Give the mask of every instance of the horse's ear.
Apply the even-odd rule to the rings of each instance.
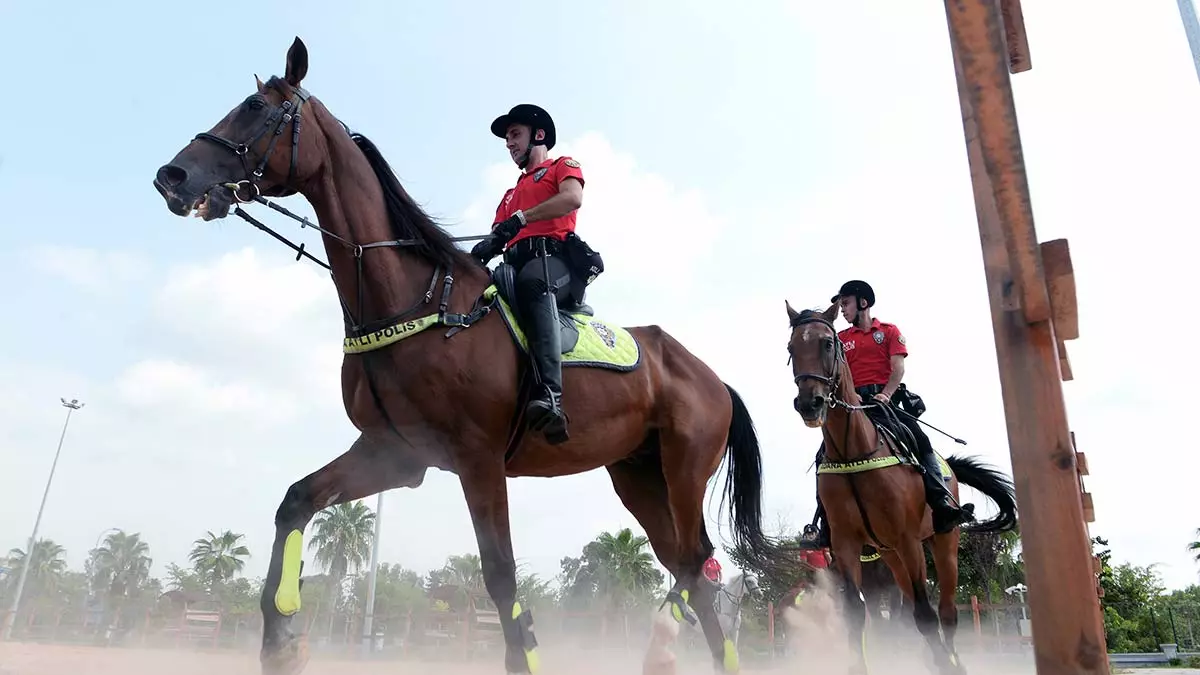
[[[306,75],[308,67],[308,54],[307,49],[301,39],[297,36],[288,51],[286,65],[285,78],[289,85],[297,87]]]
[[[261,80],[257,74],[254,75],[255,79],[257,88],[260,93],[265,89],[265,84]]]
[[[834,303],[821,315],[823,319],[831,323],[836,319],[839,307],[839,304]]]
[[[785,299],[785,304],[787,311],[789,319],[789,325],[792,325],[799,317],[799,313],[797,312],[791,307],[790,302]]]

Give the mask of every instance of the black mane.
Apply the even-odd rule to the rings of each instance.
[[[388,163],[373,143],[360,133],[350,132],[351,138],[363,153],[378,179],[383,190],[387,210],[392,229],[398,239],[415,239],[421,242],[412,248],[432,262],[448,267],[455,264],[470,266],[478,264],[468,253],[457,246],[446,231],[414,201],[404,189]]]

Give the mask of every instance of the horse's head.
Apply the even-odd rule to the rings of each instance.
[[[308,69],[308,54],[304,43],[297,37],[287,53],[285,78],[273,77],[265,84],[255,77],[257,89],[207,132],[200,133],[168,163],[159,168],[153,183],[165,200],[170,211],[182,217],[194,212],[206,221],[226,217],[234,200],[251,202],[257,195],[282,196],[294,194],[298,187],[318,173],[326,153],[321,145],[326,141],[315,124],[303,125],[307,133],[301,134],[302,107],[310,95],[299,86]]]
[[[762,595],[762,591],[759,585],[758,577],[752,573],[745,573],[742,578],[743,592],[743,596],[758,597]]]
[[[841,342],[833,325],[839,306],[834,304],[823,312],[808,310],[797,312],[785,301],[791,329],[788,350],[798,394],[793,405],[808,427],[819,427],[823,425],[839,384],[841,369],[844,358]]]

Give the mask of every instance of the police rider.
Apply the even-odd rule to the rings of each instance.
[[[534,431],[542,431],[551,445],[568,441],[567,419],[562,406],[561,343],[557,309],[579,292],[563,241],[575,230],[577,209],[582,205],[584,181],[579,162],[565,155],[552,160],[547,154],[556,144],[555,125],[549,114],[537,105],[519,104],[493,121],[490,128],[494,135],[505,140],[510,158],[522,171],[514,187],[506,191],[497,209],[491,233],[473,247],[471,254],[484,264],[500,253],[516,270],[516,305],[526,327],[540,390],[526,408],[527,425]]]
[[[865,404],[896,406],[892,398],[898,390],[907,393],[901,386],[905,371],[905,359],[908,354],[905,338],[896,325],[880,321],[871,316],[871,308],[875,303],[875,295],[871,286],[861,279],[845,282],[830,302],[840,303],[841,314],[850,325],[838,333],[856,391]],[[916,441],[915,451],[923,471],[926,499],[932,510],[934,532],[939,534],[948,532],[956,526],[973,520],[973,505],[967,503],[961,508],[953,503],[950,493],[943,480],[940,463],[928,438],[913,416],[897,409],[895,416],[911,433]],[[828,523],[824,516],[825,511],[818,494],[817,518],[821,521],[820,531],[812,547],[821,548],[830,546]],[[824,451],[823,442],[818,455],[818,463]],[[866,412],[871,415],[876,409],[868,408]]]

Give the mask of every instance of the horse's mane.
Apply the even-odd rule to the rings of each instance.
[[[800,311],[797,315],[793,317],[790,323],[790,328],[795,328],[805,321],[809,319],[815,318],[823,320],[823,312],[811,309],[805,309]]]
[[[398,239],[416,239],[422,242],[412,248],[435,264],[447,266],[455,264],[470,266],[476,264],[465,251],[456,246],[447,232],[412,199],[402,186],[392,169],[372,141],[359,132],[351,132],[347,129],[351,138],[366,158],[379,181],[383,192],[390,223]]]

